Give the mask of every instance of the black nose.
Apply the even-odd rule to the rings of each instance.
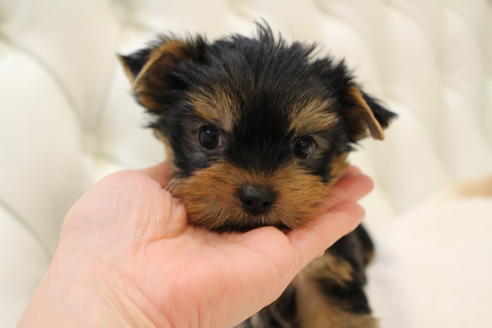
[[[274,190],[270,187],[262,185],[247,184],[240,187],[239,192],[239,198],[242,204],[243,209],[249,213],[255,215],[263,214],[267,212],[272,206],[276,198],[276,194]]]

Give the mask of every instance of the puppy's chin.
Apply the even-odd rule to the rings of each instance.
[[[296,218],[290,221],[289,217],[279,218],[274,217],[270,218],[268,214],[260,216],[255,216],[246,214],[242,216],[240,221],[237,217],[226,219],[221,222],[215,221],[211,218],[194,218],[193,216],[189,217],[189,222],[196,226],[201,226],[209,230],[217,232],[244,232],[261,227],[272,226],[284,231],[289,231],[293,229],[301,227],[307,224],[312,218],[316,216],[316,212],[314,210],[311,214],[307,214],[302,218]],[[206,224],[212,222],[214,224]]]
[[[255,222],[240,224],[230,224],[226,222],[224,225],[215,228],[211,231],[220,232],[244,232],[255,229],[261,227],[268,226],[272,226],[282,231],[290,231],[295,227],[290,227],[283,223],[273,223],[271,224],[267,222]]]

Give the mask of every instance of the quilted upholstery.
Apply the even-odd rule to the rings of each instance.
[[[386,102],[400,117],[387,133],[386,142],[366,141],[353,159],[374,177],[378,188],[365,202],[369,226],[378,236],[395,226],[395,215],[409,211],[438,190],[455,181],[491,173],[492,162],[492,1],[482,0],[309,0],[262,1],[258,0],[140,0],[36,0],[0,0],[0,259],[0,327],[12,326],[42,275],[56,246],[61,221],[68,208],[97,178],[115,169],[142,167],[164,159],[161,147],[143,126],[147,119],[130,96],[128,84],[114,54],[132,50],[157,32],[167,31],[204,33],[211,38],[230,32],[252,33],[252,22],[262,17],[288,38],[319,42],[325,51],[345,60],[356,70],[360,82],[371,92]],[[405,327],[385,311],[381,311],[385,327]],[[408,327],[439,327],[424,320]],[[404,224],[390,234],[401,233],[403,237],[408,227]],[[378,294],[378,288],[372,288],[371,293]]]

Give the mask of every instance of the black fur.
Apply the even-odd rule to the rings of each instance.
[[[329,100],[332,104],[329,110],[337,113],[343,118],[346,105],[343,95],[344,90],[355,83],[344,62],[334,62],[331,58],[313,59],[314,46],[295,42],[289,45],[282,38],[275,38],[269,26],[258,25],[258,36],[254,38],[238,35],[233,35],[208,44],[203,37],[188,38],[187,56],[183,59],[178,59],[176,65],[169,71],[159,72],[167,87],[152,96],[161,106],[160,110],[149,112],[156,116],[150,127],[162,131],[171,142],[180,176],[189,176],[193,171],[210,165],[218,156],[205,155],[193,144],[187,141],[185,122],[198,119],[187,101],[188,94],[201,90],[214,93],[213,86],[220,85],[234,96],[240,108],[241,117],[229,139],[223,156],[238,166],[273,171],[292,158],[291,145],[293,136],[288,129],[288,112],[293,102],[306,102],[314,98]],[[327,181],[332,177],[327,169],[332,158],[340,153],[348,151],[357,140],[347,133],[347,129],[343,122],[329,130],[318,134],[327,140],[330,147],[318,150],[322,155],[304,163],[307,168]],[[366,95],[369,104],[374,106],[375,115],[382,126],[386,126],[394,114],[383,107],[374,99]],[[131,71],[136,75],[149,54],[144,50],[128,57]],[[160,37],[152,46],[166,41],[171,37]]]

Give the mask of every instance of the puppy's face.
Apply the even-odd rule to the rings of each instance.
[[[268,27],[260,27],[256,39],[235,35],[209,44],[199,37],[183,41],[170,37],[162,37],[148,47],[120,59],[132,84],[136,98],[155,118],[151,126],[166,146],[168,157],[174,164],[175,172],[169,190],[186,204],[190,222],[214,230],[245,230],[264,225],[272,225],[282,228],[297,228],[314,215],[314,207],[326,194],[329,188],[347,167],[346,158],[353,144],[368,134],[377,139],[383,139],[383,130],[395,115],[361,90],[352,80],[343,62],[335,63],[329,58],[314,60],[311,55],[313,48],[297,43],[287,45],[284,41],[275,39]]]

